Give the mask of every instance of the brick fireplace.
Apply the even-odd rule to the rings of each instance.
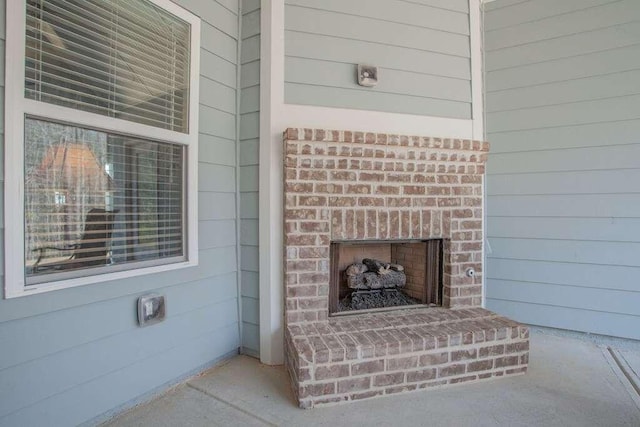
[[[288,129],[285,133],[284,231],[285,235],[285,342],[286,362],[300,406],[309,407],[526,372],[528,360],[528,328],[479,307],[482,303],[483,181],[488,142],[330,130]],[[439,307],[405,306],[401,310],[334,316],[336,300],[329,297],[340,291],[332,248],[338,242],[355,245],[380,242],[378,246],[396,243],[396,254],[407,243],[425,242],[425,249],[437,243],[440,253],[435,273],[431,269],[424,289],[411,292],[430,292]],[[472,268],[476,275],[466,274]],[[434,291],[434,279],[439,287]]]

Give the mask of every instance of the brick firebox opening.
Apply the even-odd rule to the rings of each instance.
[[[332,241],[330,247],[330,275],[329,308],[330,315],[343,314],[356,314],[362,312],[363,308],[355,307],[350,307],[346,301],[350,301],[352,297],[358,294],[391,294],[400,293],[408,298],[391,298],[392,306],[377,305],[373,307],[367,306],[366,309],[388,310],[403,307],[411,307],[416,308],[417,303],[423,306],[442,306],[442,239],[432,239],[422,241],[408,240],[381,241],[377,240],[369,241]],[[347,273],[349,266],[361,264],[364,259],[375,259],[391,265],[400,266],[405,280],[401,287],[393,286],[371,290],[366,290],[350,288]]]

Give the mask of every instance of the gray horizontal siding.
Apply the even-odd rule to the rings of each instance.
[[[0,425],[77,425],[117,408],[232,354],[242,345],[238,332],[237,270],[235,224],[236,218],[235,156],[236,68],[238,25],[236,0],[182,0],[178,2],[202,17],[199,159],[199,263],[198,267],[57,291],[0,301],[0,386]],[[145,292],[159,292],[167,297],[167,320],[157,325],[142,329],[137,326],[135,305],[137,297]],[[4,40],[0,41],[0,86],[4,86]],[[4,39],[4,2],[0,0],[0,38]],[[5,114],[0,114],[1,125]]]
[[[420,74],[406,71],[395,70],[386,73],[377,87],[377,93],[381,93],[420,97],[446,101],[458,101],[464,104],[470,103],[470,82],[460,79]],[[302,58],[288,57],[285,61],[285,67],[288,71],[287,82],[298,84],[304,84],[308,81],[312,81],[319,86],[325,86],[348,90],[353,89],[353,77],[356,72],[357,65],[334,62],[328,62]],[[366,92],[365,88],[361,88],[362,93]]]
[[[492,51],[485,62],[486,70],[491,71],[523,65],[549,61],[567,57],[581,55],[629,46],[637,44],[640,34],[640,26],[635,22],[621,24],[590,31],[571,34],[566,36],[528,43]]]
[[[633,194],[581,194],[559,195],[525,195],[493,196],[488,188],[488,203],[491,207],[489,214],[493,216],[503,216],[524,217],[528,216],[588,218],[635,218],[640,216],[640,206],[633,202]]]
[[[535,0],[531,2],[527,0],[498,0],[487,4],[487,11],[484,22],[484,27],[488,36],[491,31],[504,28],[513,27],[532,22],[541,21],[545,19],[564,15],[569,23],[571,19],[570,14],[578,13],[582,10],[592,7],[602,5],[616,0],[564,0],[560,2],[553,0]],[[486,47],[492,49],[492,44]]]
[[[256,0],[242,0],[242,13],[240,101],[240,151],[239,155],[240,187],[240,227],[242,319],[243,325],[242,348],[244,353],[254,356],[259,356],[259,312],[258,217],[257,211],[258,199],[259,138],[260,102],[260,2]]]
[[[354,109],[358,109],[362,106],[372,107],[379,104],[380,108],[363,108],[395,113],[416,114],[421,115],[468,119],[471,113],[471,105],[468,103],[438,100],[416,96],[364,91],[358,88],[345,89],[294,83],[285,84],[285,97],[288,103],[297,104],[308,104],[308,100],[313,100],[313,105],[329,107],[336,107]]]
[[[525,46],[533,43],[581,33],[604,29],[616,25],[630,23],[637,19],[628,11],[640,8],[640,4],[635,0],[621,0],[610,3],[595,2],[595,6],[589,6],[583,9],[577,10],[567,15],[551,16],[545,19],[509,26],[500,30],[488,30],[485,37],[485,43],[494,51],[515,46]],[[495,13],[490,13],[488,19],[493,17]],[[581,4],[586,3],[581,0]],[[557,9],[558,5],[552,9]],[[532,16],[527,16],[528,20]],[[561,3],[569,3],[565,1]]]
[[[401,0],[349,1],[287,0],[285,6],[285,103],[369,110],[468,119],[471,115],[470,58],[468,2],[464,1],[451,2],[431,1],[412,2]],[[356,83],[356,67],[359,63],[379,66],[379,84],[374,88],[363,88]]]
[[[287,56],[313,59],[350,64],[364,63],[377,65],[382,71],[393,70],[400,70],[421,74],[457,78],[470,81],[470,74],[469,59],[467,58],[408,48],[373,43],[366,40],[351,40],[338,38],[330,34],[322,35],[312,34],[290,31],[285,31],[285,47]]]
[[[640,290],[637,279],[640,269],[640,159],[640,3],[634,0],[568,0],[560,2],[548,0],[516,1],[496,0],[485,7],[486,111],[488,138],[492,145],[487,170],[487,231],[489,244],[487,258],[487,307],[532,324],[640,339]]]

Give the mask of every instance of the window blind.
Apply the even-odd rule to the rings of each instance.
[[[151,264],[184,259],[184,147],[177,144],[161,143],[35,119],[27,118],[25,124],[25,270],[28,285],[50,280],[52,273],[65,278],[97,273],[92,269],[101,268],[106,272],[134,268],[141,263]]]
[[[190,25],[145,0],[27,0],[25,96],[28,98],[185,133],[188,129],[190,41]]]

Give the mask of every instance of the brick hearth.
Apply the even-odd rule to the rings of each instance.
[[[516,323],[479,308],[482,302],[483,180],[488,142],[328,130],[288,129],[285,133],[285,180],[284,184],[286,361],[301,406],[306,407],[460,382],[525,372],[528,360],[528,330]],[[426,240],[443,238],[443,308],[402,309],[391,313],[356,314],[345,318],[329,318],[330,245],[332,241],[395,240]],[[468,267],[476,270],[474,278],[464,275]]]
[[[333,317],[327,322],[315,322],[289,326],[285,343],[289,370],[294,384],[294,391],[301,407],[306,408],[326,404],[337,403],[434,387],[524,373],[528,365],[529,333],[526,327],[480,308],[460,309],[429,308],[425,309],[410,309],[350,316]]]

